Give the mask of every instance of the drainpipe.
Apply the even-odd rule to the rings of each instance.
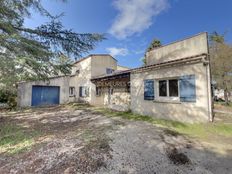
[[[208,98],[208,107],[209,121],[212,122],[213,122],[213,102],[212,98],[211,85],[211,76],[210,65],[210,61],[208,61],[208,65],[207,63],[206,67],[207,83],[207,88],[208,96],[207,94]],[[209,55],[208,58],[209,60]]]
[[[211,66],[210,60],[209,45],[208,41],[208,37],[207,38],[207,49],[208,53],[207,58],[209,63],[208,64],[206,67],[207,79],[208,96],[208,107],[209,117],[209,121],[213,122],[214,118],[213,108],[214,104],[213,103],[214,101],[212,99],[212,90],[211,92],[212,88],[211,86],[212,82]],[[208,34],[207,32],[207,37],[208,35]]]

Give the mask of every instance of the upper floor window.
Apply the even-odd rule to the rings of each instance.
[[[115,71],[114,70],[110,68],[106,68],[106,74],[111,74]]]
[[[80,74],[80,70],[78,70],[80,69],[76,70],[75,74],[78,75]]]

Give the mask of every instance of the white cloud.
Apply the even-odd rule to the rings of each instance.
[[[152,19],[158,15],[163,11],[169,7],[168,0],[115,0],[113,4],[115,8],[119,11],[119,13],[111,27],[109,31],[109,33],[113,35],[117,38],[120,39],[124,39],[127,37],[137,33],[140,33],[151,26],[153,22],[153,20]]]
[[[145,48],[140,50],[135,50],[134,53],[137,54],[141,54],[145,52]]]
[[[128,49],[124,48],[123,48],[109,47],[111,48],[106,48],[106,49],[109,53],[111,55],[114,57],[115,56],[125,56],[129,54],[129,53]]]

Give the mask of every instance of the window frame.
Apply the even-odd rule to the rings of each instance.
[[[101,87],[97,87],[97,85],[95,91],[96,89],[96,96],[101,96],[102,88]]]
[[[75,97],[75,87],[74,86],[70,86],[69,89],[69,97]]]
[[[79,97],[84,98],[89,97],[89,87],[85,86],[79,86]],[[82,92],[83,92],[83,88],[84,90],[85,95],[84,93],[84,96]]]
[[[159,99],[162,100],[167,100],[176,101],[180,101],[180,82],[179,77],[174,77],[170,78],[164,78],[155,80],[157,81],[157,95],[158,93],[157,97],[159,101]],[[177,86],[178,88],[178,96],[170,96],[170,89],[169,80],[177,80],[178,84],[177,82],[178,86]],[[167,96],[160,96],[159,82],[162,81],[164,81],[165,80],[166,82]]]

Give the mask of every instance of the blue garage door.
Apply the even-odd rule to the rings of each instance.
[[[60,87],[56,86],[32,86],[32,106],[37,106],[50,105],[59,104],[59,101]]]

